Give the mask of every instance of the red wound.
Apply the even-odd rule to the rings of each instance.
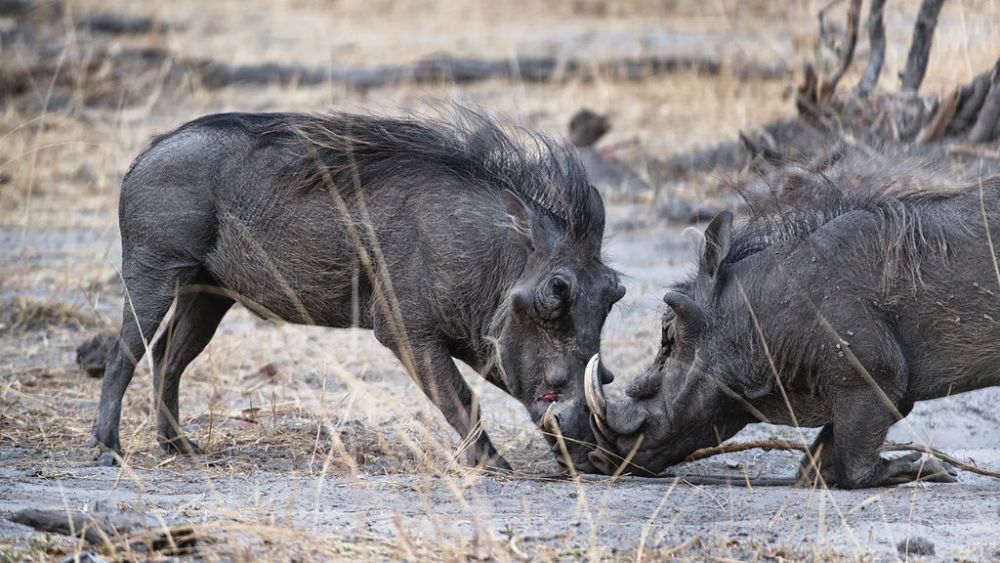
[[[559,393],[548,393],[543,395],[538,399],[541,401],[548,402],[552,402],[556,401],[559,397]]]

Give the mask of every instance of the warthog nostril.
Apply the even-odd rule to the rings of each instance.
[[[608,475],[612,474],[616,468],[614,464],[608,459],[604,453],[598,450],[594,450],[588,453],[588,461],[594,466],[597,471]]]

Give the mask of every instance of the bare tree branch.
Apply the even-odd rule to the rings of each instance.
[[[799,115],[804,117],[809,116],[818,116],[817,95],[818,78],[812,64],[805,62],[803,69],[803,82],[799,85],[796,95],[796,106]]]
[[[956,112],[960,98],[960,92],[956,90],[939,104],[937,108],[921,129],[915,138],[914,142],[918,144],[924,144],[933,142],[943,137]]]
[[[990,74],[990,89],[986,95],[975,124],[969,134],[969,141],[975,143],[982,143],[989,142],[996,138],[1000,122],[1000,60],[998,60]]]
[[[845,43],[839,53],[839,65],[835,71],[823,81],[818,94],[818,101],[821,106],[831,99],[838,83],[852,62],[856,45],[861,6],[861,0],[851,0],[848,9]]]
[[[885,30],[883,19],[885,0],[873,0],[871,5],[867,22],[869,34],[870,51],[868,63],[861,80],[856,87],[856,96],[865,98],[875,87],[878,83],[884,62],[886,44],[885,37]]]
[[[919,89],[925,74],[933,39],[933,35],[944,0],[923,0],[914,29],[910,48],[905,69],[901,76],[902,82],[902,89],[906,91],[915,92]]]
[[[981,108],[991,87],[990,72],[981,74],[968,84],[958,89],[960,99],[958,110],[948,129],[948,135],[960,135],[972,128],[978,117]]]
[[[833,49],[835,48],[835,41],[829,36],[826,24],[826,12],[844,0],[830,0],[824,7],[820,9],[817,15],[819,26],[819,36],[821,45],[828,48]]]

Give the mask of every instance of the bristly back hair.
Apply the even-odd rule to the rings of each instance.
[[[885,283],[900,273],[909,273],[914,283],[920,283],[919,258],[924,252],[947,252],[942,223],[923,220],[920,210],[925,204],[954,197],[966,191],[941,162],[907,154],[888,154],[878,149],[864,150],[841,143],[832,147],[827,153],[811,161],[783,158],[752,162],[748,173],[731,185],[744,201],[745,218],[734,232],[731,249],[724,262],[734,264],[774,245],[805,239],[826,224],[851,211],[867,211],[878,217],[881,223],[878,244],[885,253]]]
[[[604,234],[604,209],[599,193],[590,185],[584,168],[573,151],[540,134],[501,124],[483,112],[455,105],[453,119],[436,119],[425,117],[391,117],[336,113],[313,114],[291,113],[260,122],[251,131],[261,137],[261,143],[270,145],[279,143],[295,152],[293,183],[300,190],[327,190],[333,186],[351,193],[355,188],[370,189],[394,182],[413,185],[440,182],[443,176],[459,179],[471,189],[509,190],[533,210],[545,213],[573,239],[584,240]]]

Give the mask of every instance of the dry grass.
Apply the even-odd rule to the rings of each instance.
[[[94,326],[95,321],[94,317],[66,304],[60,302],[42,301],[19,297],[0,303],[0,336],[11,333],[40,330],[60,326],[71,326],[79,329]]]
[[[0,450],[6,471],[38,471],[39,481],[94,481],[92,452],[85,448],[101,383],[83,376],[72,363],[73,347],[95,328],[116,324],[121,303],[115,263],[117,191],[121,175],[150,137],[206,112],[233,110],[349,110],[393,113],[426,110],[442,97],[470,101],[547,132],[561,134],[570,115],[583,105],[613,114],[614,126],[607,143],[638,140],[643,154],[662,158],[734,136],[739,130],[793,114],[786,81],[739,81],[728,71],[716,77],[685,73],[630,84],[604,79],[543,85],[492,81],[462,87],[405,85],[365,92],[330,86],[161,90],[150,76],[127,85],[133,102],[37,113],[38,101],[52,98],[48,84],[37,84],[30,103],[9,102],[0,109],[0,172],[11,181],[0,184],[0,232],[10,244],[0,266]],[[231,313],[210,347],[187,370],[182,387],[181,425],[208,453],[194,460],[164,456],[154,444],[151,379],[146,368],[138,372],[125,399],[122,440],[129,457],[117,478],[145,504],[117,509],[162,514],[158,486],[193,480],[204,485],[203,499],[182,504],[178,515],[190,519],[203,544],[201,555],[207,559],[516,560],[717,558],[834,559],[837,555],[822,545],[785,547],[748,539],[666,538],[674,523],[657,524],[653,540],[629,553],[613,552],[596,534],[582,546],[563,536],[539,538],[529,525],[536,518],[526,498],[524,519],[502,532],[476,521],[467,535],[409,529],[412,513],[435,508],[387,507],[393,535],[374,525],[366,532],[314,522],[292,509],[255,497],[253,483],[284,484],[290,497],[314,493],[297,488],[328,480],[351,484],[362,495],[396,497],[364,482],[383,476],[436,476],[434,486],[406,481],[389,487],[418,487],[430,506],[431,488],[476,515],[477,489],[494,482],[454,461],[462,445],[440,415],[408,384],[396,359],[367,333],[264,323],[239,308]],[[412,3],[308,0],[125,3],[108,0],[79,0],[70,9],[153,13],[174,26],[166,34],[113,39],[118,46],[166,46],[184,54],[237,62],[288,62],[358,66],[405,61],[439,52],[498,58],[525,52],[580,50],[596,57],[642,52],[642,37],[665,28],[681,39],[694,35],[723,59],[787,57],[793,66],[812,53],[817,1],[798,3],[792,8],[762,1],[658,2],[644,0],[456,3],[436,0]],[[970,31],[1000,9],[996,0],[948,3],[926,83],[928,91],[943,91],[992,65],[1000,30],[970,44]],[[504,479],[542,479],[557,469],[540,437],[518,405],[473,377],[493,440],[520,472]],[[0,560],[47,559],[84,549],[71,538],[0,539]],[[660,329],[652,310],[643,324],[611,335],[617,357],[637,367]],[[584,500],[589,490],[580,488],[578,509],[566,521],[601,520]],[[885,78],[893,76],[903,56],[891,30]],[[236,481],[249,483],[242,507],[228,504],[234,497],[218,490]],[[83,81],[61,95],[82,100],[94,86]],[[124,558],[143,558],[118,541],[108,551]],[[891,5],[901,15],[916,12],[914,1]],[[81,232],[94,238],[75,244]],[[78,39],[67,31],[70,50]]]

